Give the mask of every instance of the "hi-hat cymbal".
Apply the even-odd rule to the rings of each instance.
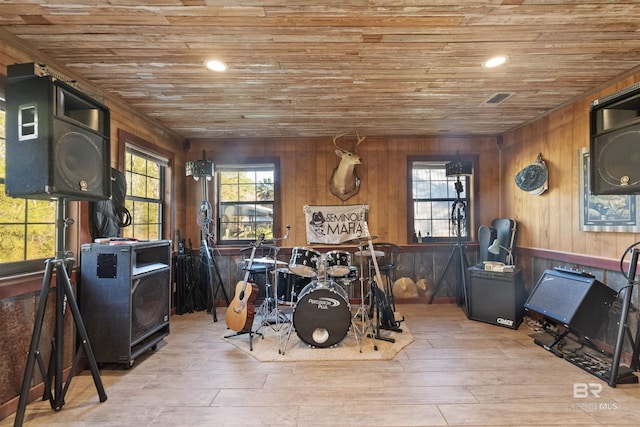
[[[374,240],[379,238],[379,236],[372,235],[370,236],[360,236],[346,241],[343,243],[355,243],[366,242],[370,240]]]
[[[371,256],[371,251],[367,250],[362,250],[364,251],[357,251],[353,254],[356,256],[360,256],[364,257]],[[373,254],[374,252],[375,257],[382,257],[385,255],[383,251],[374,250]]]

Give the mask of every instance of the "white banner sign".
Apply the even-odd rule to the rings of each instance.
[[[326,206],[314,206],[306,205],[303,210],[305,215],[306,223],[306,234],[308,244],[316,243],[327,244],[339,244],[347,241],[353,239],[367,235],[366,219],[366,215],[368,211],[368,205],[348,205]]]

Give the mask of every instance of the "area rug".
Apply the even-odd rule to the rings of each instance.
[[[260,361],[266,362],[316,361],[379,360],[391,360],[404,348],[415,340],[403,321],[400,325],[401,332],[380,329],[379,336],[393,340],[393,342],[383,339],[372,339],[370,335],[356,338],[354,331],[356,327],[362,332],[362,321],[354,320],[346,333],[338,333],[339,337],[343,337],[338,343],[331,347],[321,347],[311,346],[307,343],[313,341],[306,335],[301,332],[302,340],[290,323],[283,323],[275,324],[267,323],[263,324],[261,318],[257,317],[254,322],[254,329],[263,335],[254,334],[252,340],[253,350],[250,349],[250,338],[248,334],[243,334],[232,336],[228,332],[223,336],[223,340],[255,358]],[[291,314],[286,314],[282,322],[290,322]],[[400,315],[396,312],[396,318],[401,319]],[[376,330],[374,336],[379,334]]]

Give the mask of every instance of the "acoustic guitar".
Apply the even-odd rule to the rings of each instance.
[[[265,235],[262,233],[253,246],[251,254],[243,281],[237,283],[234,297],[230,303],[226,313],[226,323],[228,328],[236,332],[250,331],[253,323],[255,312],[255,302],[258,292],[258,288],[256,284],[248,281],[257,247],[261,245]]]

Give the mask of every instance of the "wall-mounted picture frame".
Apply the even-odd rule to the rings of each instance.
[[[593,195],[590,191],[590,160],[589,147],[579,149],[578,156],[579,174],[579,187],[580,201],[579,205],[580,215],[580,230],[591,232],[640,232],[640,219],[637,208],[640,196],[634,195]]]

